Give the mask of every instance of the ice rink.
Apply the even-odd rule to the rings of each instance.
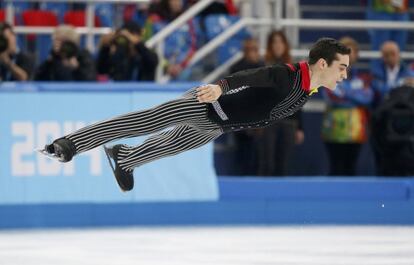
[[[265,226],[261,227],[192,227],[164,228],[154,227],[109,229],[21,230],[0,232],[0,265],[92,265],[128,265],[132,264],[153,265],[192,265],[196,264],[227,265],[333,265],[414,265],[414,226]]]

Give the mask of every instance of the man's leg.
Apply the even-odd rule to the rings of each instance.
[[[128,191],[132,189],[134,185],[133,173],[133,169],[146,163],[165,157],[170,156],[192,149],[199,147],[213,140],[222,134],[222,130],[218,127],[213,129],[205,130],[189,125],[180,125],[169,131],[163,132],[150,137],[142,144],[137,146],[131,147],[124,145],[116,145],[110,148],[104,148],[108,156],[113,159],[114,163],[113,168],[115,177],[120,187],[123,191]]]
[[[72,133],[60,139],[56,140],[56,144],[45,146],[48,152],[62,155],[62,162],[69,161],[73,155],[84,152],[111,141],[123,138],[134,137],[154,133],[169,127],[184,124],[191,123],[198,120],[206,120],[206,104],[200,103],[194,98],[181,98],[176,100],[170,101],[156,107],[146,110],[133,112],[110,119],[90,125]]]
[[[133,168],[140,166],[144,164],[161,158],[178,154],[185,151],[197,148],[215,139],[223,133],[220,128],[209,130],[202,130],[190,125],[181,125],[183,126],[178,126],[171,130],[160,134],[155,135],[149,138],[141,145],[130,147],[123,145],[120,151],[119,159],[119,163],[122,168],[126,170],[133,170]]]

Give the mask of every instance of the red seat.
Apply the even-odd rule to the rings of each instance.
[[[64,23],[67,24],[77,27],[85,27],[86,25],[86,12],[84,11],[77,10],[75,11],[69,11],[65,13],[64,18]],[[101,25],[100,19],[95,14],[94,19],[94,26],[96,27],[100,27]]]
[[[4,22],[5,20],[5,10],[4,9],[0,9],[0,22]]]
[[[58,19],[56,15],[52,11],[38,10],[27,10],[22,12],[23,25],[28,26],[57,26],[58,24]],[[34,34],[30,34],[26,37],[30,40],[34,40],[35,36]]]
[[[0,22],[5,22],[6,20],[6,10],[4,9],[0,9]],[[14,21],[14,25],[18,24],[17,23],[17,18],[15,14]]]
[[[24,25],[29,26],[57,26],[58,24],[58,19],[56,15],[52,11],[40,10],[27,10],[22,13],[23,23]]]

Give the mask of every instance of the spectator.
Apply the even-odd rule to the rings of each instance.
[[[221,14],[228,15],[237,15],[237,9],[233,2],[233,0],[227,0],[223,1],[214,1],[198,14],[200,27],[202,31],[206,34],[206,21],[205,23],[206,17],[207,17],[211,15],[217,15]],[[198,0],[197,1],[193,1],[192,5],[198,2]]]
[[[388,41],[382,45],[381,49],[382,59],[376,67],[372,69],[373,80],[372,85],[374,92],[374,96],[373,113],[377,112],[377,109],[381,106],[383,102],[396,87],[401,87],[407,79],[409,82],[412,78],[413,74],[408,65],[401,61],[399,48],[396,42]],[[376,170],[378,175],[390,174],[389,172],[393,171],[398,172],[392,169],[392,166],[385,165],[384,158],[379,149],[378,148],[378,144],[373,141],[372,146],[374,153],[376,164]],[[372,139],[376,139],[379,132],[372,129]],[[397,152],[395,155],[398,156]]]
[[[376,107],[390,91],[392,89],[402,84],[405,78],[411,76],[411,71],[408,66],[408,65],[402,62],[400,56],[400,51],[398,46],[396,42],[390,41],[386,41],[381,47],[382,60],[372,69],[373,81],[372,85],[375,94],[375,98],[374,107]]]
[[[391,90],[387,96],[374,112],[372,116],[372,142],[376,157],[377,175],[382,176],[413,176],[414,174],[414,120],[414,78],[407,78],[404,84]]]
[[[4,23],[0,23],[0,80],[5,81],[26,81],[31,79],[33,72],[34,66],[34,62],[33,57],[27,54],[22,52],[18,52],[16,41],[16,37],[10,24],[2,22]]]
[[[237,175],[255,175],[257,172],[257,165],[258,159],[256,150],[257,140],[256,134],[258,130],[254,130],[250,131],[232,132],[228,137],[233,137],[235,145],[234,156],[234,162],[232,168]],[[256,39],[250,38],[243,41],[243,58],[230,68],[230,74],[244,70],[257,68],[265,65],[260,56],[258,43]]]
[[[134,21],[135,22],[141,26],[145,25],[145,23],[148,18],[149,7],[150,3],[142,2],[138,2],[140,3],[132,4],[128,4],[124,6],[123,15],[123,22],[125,23],[130,21]]]
[[[252,38],[248,38],[243,41],[243,58],[235,64],[230,68],[230,73],[234,73],[240,71],[248,69],[257,68],[265,65],[264,64],[264,63],[260,56],[258,43],[256,39]]]
[[[358,59],[359,51],[359,45],[355,40],[349,37],[344,37],[339,41],[351,49],[350,60],[350,71],[347,79],[337,86],[334,91],[325,89],[324,94],[327,104],[327,108],[324,114],[322,128],[322,138],[325,143],[329,158],[330,166],[330,175],[335,176],[354,176],[356,172],[356,166],[362,144],[367,141],[368,113],[367,107],[371,104],[373,97],[373,92],[366,82],[362,79],[360,70],[355,65]]]
[[[79,47],[80,38],[73,26],[65,25],[59,25],[55,30],[52,36],[53,46],[49,56],[38,68],[35,75],[35,80],[44,81],[92,81],[96,80],[96,71],[93,59],[90,53],[86,50]]]
[[[301,118],[302,112],[301,110],[269,127],[260,130],[260,140],[258,140],[258,149],[259,163],[258,174],[264,176],[283,176],[288,175],[288,167],[296,144],[301,144],[304,140],[304,135]],[[282,31],[273,31],[268,35],[265,59],[266,64],[270,65],[282,63],[292,63],[292,58],[290,52],[290,45],[284,32]]]
[[[399,21],[397,22],[409,21],[410,19],[408,11],[408,0],[369,0],[367,10],[367,19],[371,20],[390,21]],[[408,33],[406,30],[370,30],[371,42],[373,50],[378,50],[385,41],[391,40],[397,42],[401,50],[404,50],[406,45]]]
[[[163,68],[166,74],[174,80],[178,80],[189,79],[192,73],[188,70],[186,68],[190,60],[197,49],[196,25],[194,20],[190,20],[178,29],[165,40],[166,44],[164,54],[165,59],[163,64]],[[150,13],[145,26],[145,39],[149,39],[154,33],[160,30],[183,13],[185,9],[184,2],[183,0],[162,0],[157,4],[155,4],[148,9]]]
[[[147,48],[141,38],[142,30],[138,24],[132,21],[128,21],[117,32],[106,35],[101,40],[101,45],[98,56],[97,65],[98,73],[107,75],[112,79],[118,81],[125,80],[148,81],[153,81],[155,78],[155,73],[158,62],[157,54]]]
[[[162,0],[157,3],[157,2],[150,6],[150,10],[149,11],[151,15],[156,21],[163,20],[169,22],[173,21],[176,18],[183,13],[185,8],[184,5],[184,1],[182,0]]]

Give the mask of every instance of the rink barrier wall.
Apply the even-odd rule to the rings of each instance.
[[[220,200],[214,201],[146,202],[138,203],[72,203],[8,205],[0,205],[0,228],[4,229],[17,228],[47,228],[80,227],[133,226],[139,225],[152,226],[191,225],[326,225],[330,224],[341,225],[359,224],[390,225],[414,225],[414,178],[397,178],[393,179],[377,178],[287,178],[219,177]]]
[[[58,163],[34,151],[35,148],[42,148],[45,144],[72,132],[89,124],[123,114],[150,108],[170,100],[181,97],[185,91],[197,85],[192,83],[163,85],[151,83],[139,83],[124,83],[59,83],[1,83],[0,88],[0,156],[0,204],[13,204],[86,203],[90,202],[103,203],[154,201],[215,200],[219,197],[213,158],[213,144],[210,143],[196,149],[143,165],[135,170],[136,180],[141,185],[126,195],[121,195],[114,181],[113,174],[102,147],[95,148],[79,155],[69,163]],[[116,143],[127,144],[134,146],[143,142],[147,137],[143,136],[119,140],[106,144],[111,145]]]

